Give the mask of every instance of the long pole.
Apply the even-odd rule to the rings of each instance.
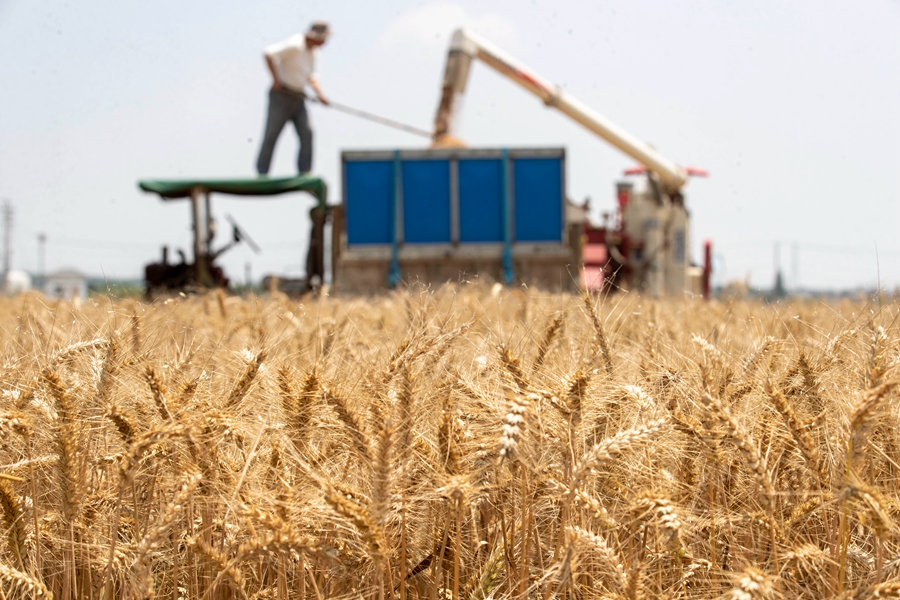
[[[430,139],[434,137],[433,132],[399,122],[389,118],[365,111],[332,101],[325,104],[319,101],[319,100],[304,93],[282,88],[283,91],[296,96],[304,98],[309,101],[330,108],[364,119]]]
[[[327,106],[348,114],[387,126],[394,128],[416,135],[431,139],[434,136],[432,132],[413,126],[401,123],[397,121],[331,101]],[[311,101],[317,102],[315,99]]]

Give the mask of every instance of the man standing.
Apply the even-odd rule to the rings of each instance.
[[[264,136],[257,164],[257,172],[261,175],[268,174],[272,156],[277,139],[288,120],[293,122],[300,141],[298,161],[298,173],[305,174],[311,170],[312,160],[312,136],[305,100],[304,90],[308,83],[312,87],[321,103],[327,105],[328,101],[323,94],[316,78],[315,67],[317,48],[325,44],[330,34],[327,22],[314,22],[305,34],[297,34],[286,40],[267,47],[264,52],[266,62],[273,79],[273,83],[269,93],[269,104]]]

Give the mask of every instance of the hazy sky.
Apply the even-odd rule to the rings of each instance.
[[[13,266],[31,271],[37,267],[37,233],[48,234],[47,270],[69,266],[111,279],[141,277],[143,264],[156,259],[163,243],[188,249],[188,204],[162,202],[136,188],[137,179],[253,175],[270,80],[261,58],[262,47],[305,29],[311,20],[328,19],[336,33],[320,55],[319,78],[331,99],[429,129],[433,121],[448,40],[455,27],[468,26],[680,164],[706,167],[712,177],[692,181],[685,193],[692,213],[694,258],[704,238],[714,240],[718,282],[749,278],[755,286],[772,285],[774,243],[781,241],[781,261],[789,284],[821,288],[900,284],[900,1],[639,1],[503,0],[420,2],[406,0],[205,2],[158,0],[153,2],[0,0],[0,195],[16,206]],[[568,152],[568,194],[575,201],[590,196],[596,215],[614,206],[614,183],[633,161],[481,64],[474,65],[462,116],[462,137],[473,146],[564,146]],[[302,274],[311,197],[299,194],[266,200],[238,200],[215,195],[214,211],[233,214],[264,248],[259,256],[244,247],[233,251],[222,261],[233,278],[241,281],[248,261],[256,278],[270,272]],[[329,182],[333,203],[340,200],[339,159],[341,149],[423,147],[426,141],[320,107],[311,108],[316,135],[314,170]],[[285,129],[276,152],[273,174],[293,173],[297,143],[293,129]]]

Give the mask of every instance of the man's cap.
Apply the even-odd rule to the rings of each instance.
[[[323,21],[316,21],[311,24],[309,30],[307,31],[306,36],[320,41],[324,41],[331,35],[331,31],[327,22]]]

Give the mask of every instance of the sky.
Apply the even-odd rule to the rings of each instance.
[[[699,261],[702,240],[713,241],[716,284],[742,280],[761,288],[771,287],[779,261],[789,288],[842,289],[900,284],[900,0],[696,1],[450,0],[442,1],[258,0],[254,2],[162,0],[156,2],[0,0],[0,198],[15,206],[12,267],[34,272],[38,267],[38,234],[47,236],[46,271],[71,267],[112,281],[141,277],[144,264],[158,259],[161,245],[190,250],[188,203],[165,202],[136,188],[138,179],[253,176],[270,82],[261,49],[305,29],[312,20],[328,19],[335,33],[320,55],[318,70],[322,87],[332,100],[427,129],[432,127],[449,39],[456,27],[467,26],[679,164],[706,167],[711,177],[691,181],[685,193],[692,218],[693,257]],[[634,161],[482,64],[474,64],[461,115],[461,136],[472,147],[566,147],[568,197],[579,203],[590,196],[594,217],[613,209],[615,183]],[[263,248],[260,255],[240,246],[223,257],[222,264],[236,282],[270,273],[298,276],[303,273],[311,196],[295,194],[274,199],[250,200],[214,196],[215,215],[231,214]],[[340,151],[350,149],[422,148],[428,141],[316,105],[310,109],[315,133],[314,172],[327,179],[332,203],[340,202]],[[296,133],[286,127],[276,149],[272,175],[294,173],[297,147]]]

